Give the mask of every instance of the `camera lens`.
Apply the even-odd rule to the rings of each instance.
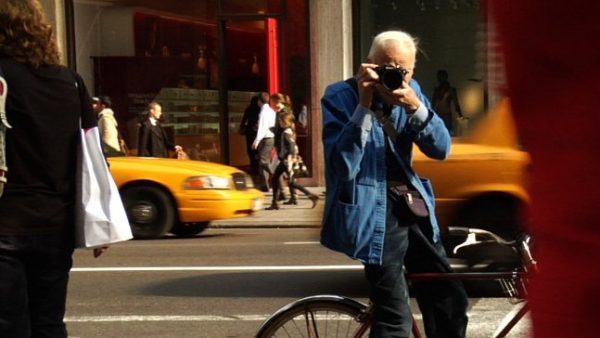
[[[402,87],[403,80],[404,78],[404,72],[398,69],[386,69],[386,71],[382,73],[381,81],[384,86],[391,90],[394,90],[399,88]]]

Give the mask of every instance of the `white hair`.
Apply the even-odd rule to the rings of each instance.
[[[371,60],[379,52],[383,50],[388,42],[394,41],[406,48],[410,51],[416,56],[418,45],[418,41],[409,34],[402,31],[398,31],[393,30],[389,31],[385,31],[380,33],[374,37],[368,56]]]

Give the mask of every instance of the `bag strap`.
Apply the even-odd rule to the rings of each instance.
[[[8,169],[6,161],[6,130],[12,128],[8,122],[5,109],[6,103],[7,98],[8,88],[6,81],[3,75],[2,67],[0,65],[0,197],[3,193],[3,183],[6,183],[7,180],[5,174]]]
[[[117,127],[117,136],[120,148],[121,148],[120,151],[126,156],[130,155],[129,154],[129,150],[127,145],[120,132]]]
[[[4,77],[4,75],[1,65],[0,67],[0,123],[1,123],[7,128],[11,128],[10,124],[9,124],[7,119],[5,105],[6,107],[7,94],[8,90],[8,86]]]

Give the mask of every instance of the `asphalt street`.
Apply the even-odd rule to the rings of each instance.
[[[317,244],[318,229],[314,228],[211,228],[196,238],[184,239],[169,237],[158,240],[135,240],[113,246],[102,258],[94,259],[89,251],[76,252],[69,292],[66,320],[71,337],[252,337],[261,323],[278,308],[298,298],[316,294],[340,294],[366,302],[367,293],[361,266],[342,255],[330,251]],[[512,306],[504,297],[471,298],[469,338],[490,337],[496,324]],[[511,337],[527,337],[527,320]]]

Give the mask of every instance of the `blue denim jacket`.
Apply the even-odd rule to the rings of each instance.
[[[382,127],[369,110],[358,104],[358,93],[347,82],[341,81],[328,86],[321,101],[323,116],[323,140],[325,161],[326,199],[321,236],[321,243],[330,249],[344,253],[367,264],[381,264],[385,230],[387,192],[384,135]],[[399,134],[398,141],[390,142],[392,150],[411,183],[424,198],[430,214],[429,219],[433,235],[432,241],[439,241],[439,231],[434,210],[435,204],[433,191],[429,180],[418,177],[412,168],[412,148],[414,142],[424,154],[433,159],[446,159],[450,152],[451,138],[442,120],[431,109],[429,101],[421,91],[420,87],[414,79],[408,84],[414,89],[427,111],[425,119],[410,118],[402,107],[397,106],[393,108],[391,118]]]

